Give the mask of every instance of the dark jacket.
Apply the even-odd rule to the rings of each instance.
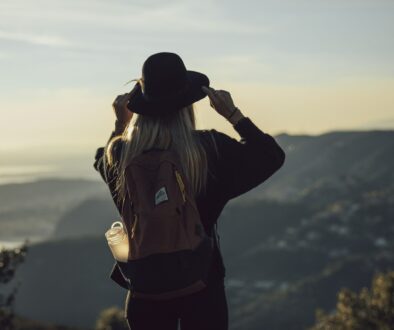
[[[225,134],[214,129],[204,130],[196,130],[207,153],[208,159],[208,179],[206,193],[195,197],[202,221],[207,233],[215,238],[215,252],[209,278],[209,282],[224,281],[225,269],[219,247],[215,227],[217,221],[224,207],[228,201],[250,190],[265,181],[283,165],[285,158],[285,153],[272,136],[262,131],[253,123],[249,117],[244,117],[233,126],[242,139],[239,141]],[[105,147],[98,148],[96,152],[94,166],[108,186],[112,197],[116,205],[116,197],[114,192],[116,177],[116,172],[108,169],[104,155],[104,151],[109,141],[117,134],[114,129]],[[124,288],[129,288],[124,280],[115,261],[109,277]],[[121,150],[120,139],[119,143],[114,145],[113,152],[115,159],[119,159]]]

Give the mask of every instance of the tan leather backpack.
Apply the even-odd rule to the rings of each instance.
[[[168,299],[187,295],[198,291],[204,288],[212,259],[213,239],[206,234],[199,213],[191,186],[183,172],[178,154],[170,149],[165,150],[152,148],[133,158],[125,171],[125,176],[127,184],[127,192],[122,214],[122,218],[125,225],[129,241],[129,253],[127,262],[118,262],[121,272],[130,285],[132,297],[157,300]]]

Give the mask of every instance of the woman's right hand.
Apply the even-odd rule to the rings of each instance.
[[[126,126],[130,121],[133,115],[133,112],[127,108],[127,105],[129,101],[130,93],[124,93],[126,94],[119,95],[117,96],[112,105],[116,118],[118,122],[125,125]]]
[[[243,116],[240,111],[235,105],[229,92],[224,90],[216,90],[211,87],[202,86],[202,90],[207,94],[210,100],[210,106],[214,109],[221,115],[227,119],[234,124]]]

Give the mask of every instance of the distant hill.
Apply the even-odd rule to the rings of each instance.
[[[23,330],[92,330],[92,328],[71,327],[43,322],[38,321],[24,318],[17,316],[15,316],[13,320],[13,325],[14,329]]]
[[[394,130],[374,130],[372,131],[335,131],[315,136],[303,135],[297,136],[282,134],[276,136],[276,140],[286,152],[286,160],[284,166],[273,176],[254,190],[254,196],[277,198],[283,200],[295,200],[302,197],[309,192],[316,189],[316,193],[320,193],[322,188],[339,190],[345,189],[348,182],[360,181],[366,184],[372,184],[376,186],[383,186],[388,182],[394,182]],[[323,194],[321,198],[330,197]]]
[[[105,231],[110,227],[113,222],[120,219],[118,212],[112,200],[108,198],[107,199],[101,198],[88,198],[61,216],[54,230],[53,237],[57,238],[66,237],[77,237],[96,234],[104,236]]]
[[[254,242],[237,254],[234,252],[227,258],[229,281],[227,286],[230,304],[233,311],[230,316],[235,329],[259,329],[259,325],[263,324],[269,329],[303,329],[313,323],[315,309],[320,307],[329,310],[335,308],[336,294],[342,286],[358,290],[367,285],[376,271],[386,271],[394,269],[394,244],[392,240],[394,233],[394,185],[389,183],[385,188],[361,191],[338,197],[337,201],[328,203],[318,211],[302,200],[295,204],[304,205],[307,212],[290,215],[286,220],[278,223],[278,228],[282,224],[282,230],[273,231],[262,223],[260,228],[255,225],[254,230],[258,232],[268,231],[267,236],[258,243]],[[223,246],[238,245],[241,240],[236,236],[231,237],[222,225]],[[245,242],[248,235],[254,236],[251,230],[239,228],[239,232],[244,232]],[[231,222],[223,218],[223,224]],[[283,208],[288,208],[288,204],[283,204]]]
[[[47,237],[51,235],[54,229],[56,223],[63,214],[80,203],[86,198],[105,195],[107,188],[97,181],[74,179],[44,179],[33,182],[0,185],[0,240],[22,240],[26,237]]]
[[[126,291],[110,280],[109,275],[113,260],[105,241],[105,237],[84,237],[84,238],[49,241],[32,245],[29,250],[27,259],[18,269],[14,281],[10,282],[11,286],[16,281],[20,280],[21,282],[15,303],[15,310],[18,315],[41,321],[71,326],[86,327],[92,328],[100,310],[116,305],[122,306],[126,297]]]
[[[370,281],[375,273],[392,270],[394,266],[394,257],[385,253],[379,253],[375,256],[355,256],[334,261],[330,261],[320,272],[298,281],[288,283],[276,290],[257,293],[256,289],[252,294],[245,289],[239,291],[238,295],[242,294],[244,298],[243,302],[238,301],[231,312],[231,329],[245,329],[258,330],[264,328],[272,330],[302,330],[306,329],[315,323],[315,309],[320,308],[330,311],[334,310],[338,291],[344,287],[358,291],[364,287],[368,287]],[[228,295],[232,296],[231,290]]]

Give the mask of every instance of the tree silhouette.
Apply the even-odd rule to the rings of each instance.
[[[23,246],[13,249],[6,249],[2,247],[0,251],[0,283],[3,285],[11,281],[14,277],[16,269],[24,260],[27,252],[27,242],[25,242]],[[13,322],[14,316],[13,307],[17,290],[20,284],[21,283],[17,283],[17,285],[13,288],[11,293],[7,294],[0,294],[0,329],[5,330],[10,330],[14,329]]]
[[[129,330],[126,319],[124,315],[124,311],[114,306],[101,311],[99,316],[96,322],[95,330]]]
[[[374,276],[371,289],[364,288],[357,294],[346,288],[342,289],[338,295],[338,300],[335,313],[327,314],[320,310],[316,312],[317,323],[309,330],[354,330],[358,329],[369,330],[387,330],[394,329],[394,271],[384,273],[379,273]]]

